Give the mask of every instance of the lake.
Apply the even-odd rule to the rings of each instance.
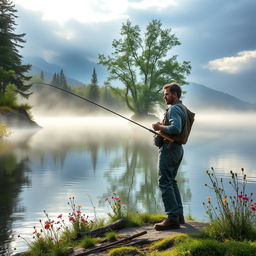
[[[28,240],[32,240],[33,225],[39,227],[38,219],[45,219],[43,210],[47,211],[51,217],[55,218],[61,213],[66,216],[70,210],[67,203],[69,198],[74,196],[76,203],[83,206],[82,210],[93,220],[95,206],[97,217],[104,217],[110,210],[105,202],[104,198],[114,192],[118,193],[128,210],[155,213],[163,213],[163,207],[157,184],[157,171],[158,149],[153,146],[152,134],[145,130],[117,117],[51,118],[36,117],[35,121],[44,128],[37,131],[21,130],[14,130],[10,137],[0,143],[0,254],[6,254],[16,248],[17,253],[27,248],[25,242],[16,235],[20,235]],[[190,215],[199,220],[208,221],[203,204],[211,193],[204,184],[209,182],[205,171],[213,166],[219,176],[228,179],[230,170],[239,172],[243,166],[248,177],[248,191],[252,192],[256,190],[256,135],[256,113],[225,113],[219,114],[201,113],[196,115],[196,121],[188,144],[184,146],[185,153],[177,178],[183,200],[185,215]],[[147,127],[151,128],[151,123],[144,123]]]

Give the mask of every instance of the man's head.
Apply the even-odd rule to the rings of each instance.
[[[172,82],[174,83],[167,84],[163,86],[163,92],[164,94],[163,99],[165,100],[166,104],[173,104],[176,100],[180,99],[182,91],[181,88],[178,83]]]

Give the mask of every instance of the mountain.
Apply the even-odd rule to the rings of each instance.
[[[40,57],[30,57],[26,56],[28,57],[24,57],[24,63],[29,64],[36,68],[31,71],[35,70],[38,71],[38,68],[52,75],[56,72],[59,72],[62,68],[66,76],[72,80],[79,81],[79,84],[84,83],[90,83],[92,74],[94,67],[96,70],[97,76],[99,84],[103,83],[106,77],[106,70],[102,66],[88,60],[84,58],[82,59],[80,58],[78,63],[76,56],[64,56],[56,57],[56,63],[50,63],[46,61]],[[76,84],[78,82],[73,83],[72,81],[71,85]],[[60,63],[62,64],[55,64]]]
[[[212,109],[231,110],[256,110],[255,104],[252,104],[230,95],[217,90],[212,89],[203,85],[191,82],[187,85],[182,86],[182,88],[185,93],[183,101],[189,108],[193,109],[208,110]]]

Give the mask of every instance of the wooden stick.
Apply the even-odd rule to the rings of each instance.
[[[86,235],[87,236],[98,237],[104,235],[106,232],[114,230],[119,230],[123,228],[124,228],[126,223],[124,219],[120,219],[113,223],[103,227],[95,229],[85,233],[80,233],[78,237],[78,238],[82,237]]]

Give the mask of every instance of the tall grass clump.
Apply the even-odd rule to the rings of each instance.
[[[206,212],[210,218],[210,222],[204,233],[211,238],[219,240],[231,239],[239,241],[256,239],[256,202],[253,197],[253,193],[249,193],[246,191],[247,177],[242,167],[240,176],[237,172],[230,171],[230,180],[225,184],[222,178],[218,178],[213,167],[211,170],[206,172],[210,180],[210,184],[204,184],[214,192],[214,197],[208,196],[208,203],[203,203],[206,209]],[[229,196],[226,191],[228,185],[234,192]]]

